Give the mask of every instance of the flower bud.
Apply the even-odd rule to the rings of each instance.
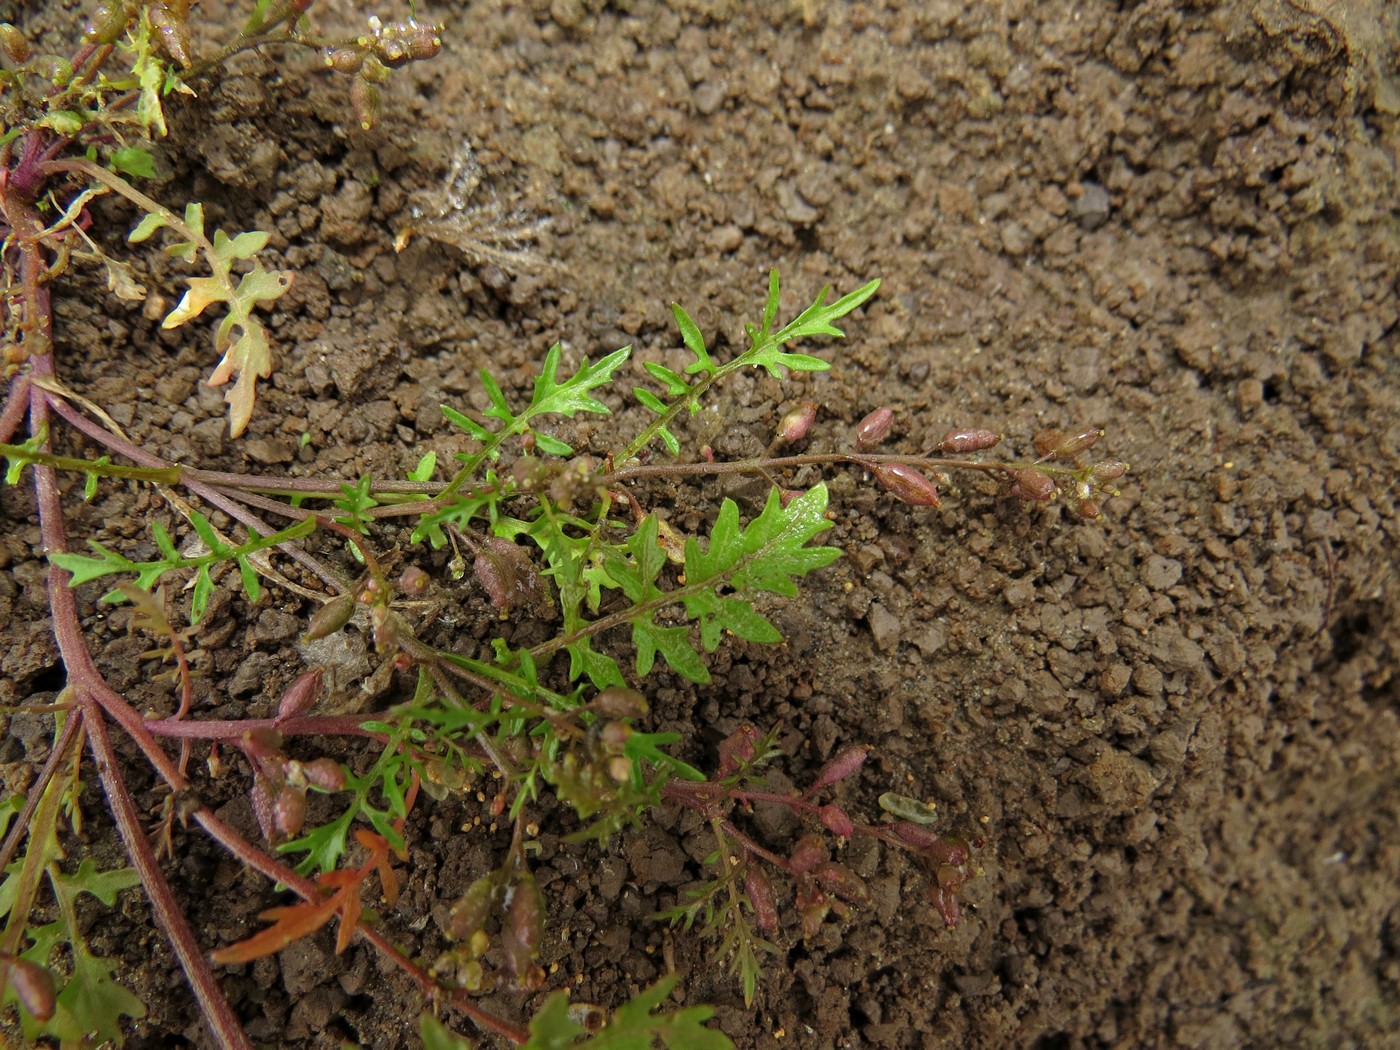
[[[600,739],[603,745],[610,751],[616,752],[621,750],[633,733],[631,726],[621,721],[609,721],[602,726],[600,732]]]
[[[310,709],[316,702],[321,692],[324,676],[324,670],[318,667],[299,676],[283,694],[280,700],[276,717],[278,721],[299,715]]]
[[[871,412],[858,423],[855,429],[856,443],[857,448],[867,448],[879,444],[888,436],[894,415],[893,411],[888,407],[881,407]]]
[[[750,861],[745,872],[745,892],[752,906],[755,925],[762,931],[770,934],[776,932],[778,925],[778,918],[773,887],[771,881],[756,861]]]
[[[880,486],[903,502],[915,506],[940,507],[941,501],[936,484],[913,468],[901,463],[879,463],[870,468]]]
[[[818,408],[817,402],[803,401],[781,418],[775,436],[777,440],[788,443],[799,441],[807,435],[814,423]]]
[[[430,577],[425,571],[416,566],[409,566],[400,575],[397,586],[401,593],[412,596],[419,596],[426,592],[430,584]]]
[[[937,446],[944,451],[956,454],[965,454],[984,450],[996,446],[1002,439],[1002,435],[986,429],[970,429],[966,430],[952,430],[946,433]]]
[[[751,725],[745,724],[724,739],[718,746],[719,762],[718,775],[721,779],[737,771],[741,765],[754,759],[756,753],[755,744],[761,734]]]
[[[1056,482],[1048,475],[1033,468],[1020,468],[1007,472],[1011,482],[1011,495],[1024,500],[1043,502],[1051,500],[1054,496],[1056,489]]]

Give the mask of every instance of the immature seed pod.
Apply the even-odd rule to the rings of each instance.
[[[513,977],[518,988],[526,984],[542,938],[546,902],[533,876],[526,874],[508,890],[510,899],[501,932],[501,944],[507,968]]]
[[[1095,444],[1104,436],[1105,432],[1103,428],[1088,428],[1065,438],[1053,453],[1059,457],[1069,457],[1074,456],[1086,450]]]
[[[314,705],[320,694],[324,677],[324,670],[318,667],[301,675],[289,686],[280,699],[277,714],[277,720],[294,717],[303,713]]]
[[[346,74],[353,74],[358,73],[364,62],[364,50],[355,46],[329,47],[324,52],[324,62],[327,67],[339,73]]]
[[[996,446],[1002,439],[1002,435],[986,429],[969,429],[965,430],[950,430],[941,439],[938,447],[944,451],[956,454],[963,454],[981,451]]]
[[[301,770],[306,783],[324,792],[335,792],[344,790],[346,782],[345,770],[341,764],[329,758],[321,758],[302,764]]]
[[[854,835],[854,824],[845,811],[835,804],[829,804],[822,807],[820,817],[823,825],[834,834],[848,839]]]
[[[352,106],[361,129],[365,131],[371,130],[378,121],[382,110],[382,93],[378,85],[370,82],[362,74],[353,80],[350,87],[350,94]]]
[[[322,639],[338,631],[346,625],[354,613],[356,604],[356,596],[352,590],[329,600],[311,618],[304,640],[311,641]]]
[[[306,798],[304,790],[286,784],[277,794],[274,804],[274,827],[280,836],[287,839],[295,838],[304,825],[306,813]]]
[[[822,767],[817,776],[807,790],[808,795],[814,794],[823,788],[839,782],[856,772],[864,764],[870,749],[864,745],[851,745],[841,750]]]
[[[794,874],[808,874],[828,860],[828,848],[819,835],[809,834],[798,840],[789,856],[789,865]]]
[[[914,506],[941,507],[941,501],[936,484],[914,468],[902,463],[880,463],[872,466],[871,470],[880,486],[903,502]]]
[[[750,862],[745,873],[745,892],[752,906],[755,925],[765,933],[775,933],[778,927],[778,917],[773,886],[767,875],[755,860]]]
[[[786,443],[796,442],[806,437],[814,422],[818,409],[817,403],[812,401],[803,401],[783,416],[779,422],[775,438]]]
[[[474,956],[484,952],[487,946],[483,929],[494,909],[499,889],[495,878],[489,874],[476,879],[468,889],[455,903],[450,911],[445,932],[454,940],[467,940]],[[479,933],[483,933],[483,941],[478,949],[473,937]]]
[[[135,3],[131,0],[104,0],[95,10],[92,16],[84,26],[83,33],[88,42],[98,45],[106,45],[113,44],[122,37],[133,20],[135,13]]]
[[[892,409],[883,406],[870,413],[859,422],[855,428],[856,448],[869,448],[882,442],[890,432],[894,414]]]
[[[13,63],[20,64],[26,61],[31,53],[31,49],[28,39],[22,31],[12,24],[8,23],[0,23],[0,49]]]
[[[1007,472],[1011,482],[1011,495],[1024,500],[1043,502],[1051,500],[1056,492],[1056,482],[1048,475],[1033,468],[1020,468]]]
[[[1127,463],[1119,461],[1106,461],[1094,465],[1090,471],[1090,481],[1092,485],[1099,486],[1106,482],[1115,480],[1123,476],[1129,468]]]
[[[54,979],[50,971],[30,961],[6,954],[2,965],[8,968],[7,981],[25,1011],[34,1019],[41,1022],[49,1020],[55,1012],[56,992]]]
[[[589,706],[596,714],[615,719],[643,717],[649,710],[645,696],[636,690],[620,686],[610,686],[601,691],[594,697]]]
[[[147,9],[147,14],[151,27],[166,53],[186,70],[192,68],[191,37],[187,21],[189,0],[150,0]]]

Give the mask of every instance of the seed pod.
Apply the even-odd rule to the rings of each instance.
[[[507,969],[514,979],[515,987],[522,988],[522,981],[531,971],[543,933],[545,903],[535,879],[527,873],[510,888],[510,899],[500,938]]]
[[[821,808],[820,815],[823,825],[834,834],[849,839],[854,833],[854,826],[852,821],[845,811],[835,804],[829,804]]]
[[[903,502],[914,506],[941,507],[941,501],[936,484],[914,468],[902,463],[880,463],[872,466],[871,470],[880,486]]]
[[[474,562],[474,573],[496,609],[505,613],[520,603],[533,610],[545,609],[552,606],[547,584],[537,572],[527,551],[515,543],[502,537],[488,535],[481,539]]]
[[[323,53],[325,65],[336,72],[344,74],[357,74],[363,65],[365,52],[361,48],[354,46],[328,47]]]
[[[792,871],[796,874],[806,874],[811,872],[828,859],[828,848],[819,835],[809,834],[798,840],[789,856],[789,863]]]
[[[637,690],[619,686],[610,686],[598,693],[589,704],[590,709],[602,716],[616,719],[641,717],[648,713],[649,708],[645,696]]]
[[[341,764],[329,758],[321,758],[303,764],[301,768],[306,782],[317,789],[328,792],[344,791],[346,781],[345,769]]]
[[[1093,520],[1099,518],[1102,512],[1098,503],[1092,500],[1084,499],[1076,502],[1074,508],[1077,514],[1082,518],[1086,520]]]
[[[1038,455],[1046,457],[1052,456],[1061,443],[1066,439],[1063,431],[1057,428],[1047,428],[1036,433],[1033,439],[1033,444]]]
[[[322,668],[318,667],[299,676],[283,694],[280,700],[276,717],[278,721],[299,715],[310,709],[318,699],[322,688],[324,673]]]
[[[130,26],[135,14],[135,5],[133,0],[105,0],[95,10],[92,16],[84,26],[83,33],[88,42],[97,45],[110,45],[120,39]]]
[[[148,19],[153,30],[167,54],[184,69],[192,69],[191,38],[187,20],[189,0],[150,0],[147,9]]]
[[[302,641],[312,641],[325,638],[343,628],[354,614],[356,603],[355,593],[350,591],[329,600],[312,617]]]
[[[7,952],[2,964],[8,968],[7,981],[25,1011],[34,1019],[41,1022],[48,1021],[54,1015],[56,994],[55,983],[50,971],[28,960],[11,956]]]
[[[475,880],[468,889],[455,903],[450,911],[445,932],[454,940],[467,940],[470,948],[476,948],[474,936],[482,932],[495,906],[499,890],[496,880],[492,875],[486,875]],[[487,945],[483,936],[483,942],[473,955],[485,951]]]
[[[856,444],[857,448],[867,448],[881,443],[889,434],[894,414],[891,408],[882,406],[870,413],[859,422],[855,428]]]
[[[966,430],[952,430],[945,434],[939,443],[939,448],[950,453],[963,454],[985,450],[995,446],[1002,440],[1002,435],[986,429],[970,429]]]
[[[304,790],[285,784],[277,794],[274,805],[274,827],[280,836],[287,839],[295,838],[305,824],[306,810],[306,798]]]
[[[869,748],[864,745],[851,745],[841,750],[821,768],[816,778],[808,788],[806,794],[811,795],[826,787],[844,780],[861,768],[869,753]]]
[[[806,436],[814,423],[818,408],[817,403],[812,401],[802,401],[780,419],[775,437],[779,441],[790,443],[800,440]]]
[[[250,803],[261,833],[265,841],[272,842],[276,833],[274,790],[267,777],[256,773],[249,794]]]
[[[31,52],[30,43],[24,33],[12,24],[8,23],[0,23],[0,50],[14,63],[21,64],[27,60]]]
[[[356,118],[362,130],[370,131],[378,121],[382,110],[382,93],[378,85],[366,79],[363,75],[358,76],[351,82],[350,97]]]
[[[766,933],[775,933],[778,927],[778,917],[772,883],[757,861],[751,861],[747,867],[745,875],[745,892],[752,906],[755,923],[760,930]]]
[[[865,900],[868,894],[864,880],[848,867],[837,862],[830,862],[820,866],[814,873],[817,878],[824,886],[843,899],[855,903]]]
[[[1074,434],[1064,439],[1054,451],[1055,456],[1067,458],[1075,456],[1093,446],[1104,436],[1105,432],[1103,428],[1089,428]]]
[[[1043,502],[1053,499],[1056,489],[1056,482],[1048,475],[1033,468],[1020,468],[1007,472],[1011,482],[1011,495],[1024,500]]]
[[[1106,482],[1115,480],[1123,476],[1129,468],[1128,464],[1120,461],[1106,461],[1094,465],[1091,469],[1090,474],[1091,485],[1099,486]]]

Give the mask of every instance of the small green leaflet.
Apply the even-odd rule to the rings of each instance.
[[[669,1050],[733,1050],[733,1043],[721,1032],[703,1025],[715,1013],[710,1006],[689,1007],[669,1012],[655,1013],[665,1002],[680,979],[673,974],[663,978],[620,1008],[603,1028],[580,1043],[579,1039],[587,1034],[582,1024],[570,1016],[569,999],[565,991],[551,994],[531,1023],[530,1038],[519,1050],[650,1050],[659,1044]]]
[[[744,363],[764,367],[774,378],[782,378],[781,367],[795,371],[823,371],[831,368],[827,362],[809,355],[784,352],[781,347],[791,341],[817,335],[844,336],[844,332],[831,323],[851,312],[868,300],[879,287],[880,281],[876,279],[830,304],[824,303],[831,288],[824,286],[813,303],[779,331],[768,335],[776,312],[778,284],[776,270],[770,277],[770,296],[764,312],[763,326],[757,333],[749,326],[749,334],[755,346],[743,356]]]
[[[684,586],[665,592],[657,583],[667,558],[658,541],[659,527],[655,516],[648,516],[625,544],[606,550],[606,573],[622,590],[635,610],[628,618],[637,652],[637,674],[646,676],[660,653],[675,672],[701,684],[710,681],[703,657],[691,643],[689,625],[662,626],[655,621],[655,615],[670,604],[681,603],[690,619],[698,621],[703,649],[713,653],[726,631],[746,641],[771,644],[781,640],[781,633],[749,603],[743,594],[764,591],[790,596],[797,594],[794,578],[825,566],[841,555],[838,548],[807,545],[810,540],[832,526],[825,516],[827,489],[820,483],[784,507],[776,489],[771,491],[762,513],[746,527],[740,527],[738,506],[726,498],[704,550],[694,538],[686,542]],[[595,673],[585,639],[582,647],[570,646],[574,672]],[[721,586],[734,590],[734,595],[717,593]]]

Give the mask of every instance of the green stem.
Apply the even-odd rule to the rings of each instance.
[[[61,470],[105,477],[150,482],[159,484],[178,485],[182,479],[182,468],[177,465],[161,468],[143,468],[63,456],[8,444],[0,444],[0,455],[12,461],[27,465],[37,464]]]

